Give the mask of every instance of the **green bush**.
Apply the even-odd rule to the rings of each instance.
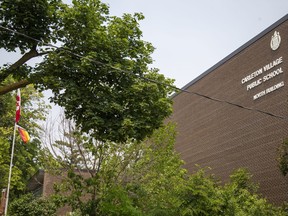
[[[13,200],[9,206],[9,216],[56,216],[56,211],[57,209],[53,202],[48,199],[42,198],[36,198],[31,194],[26,194],[17,199]]]

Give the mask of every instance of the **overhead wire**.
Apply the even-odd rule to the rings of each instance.
[[[97,60],[89,58],[80,54],[76,53],[71,50],[67,48],[59,47],[55,45],[47,43],[22,33],[0,25],[1,30],[2,29],[10,32],[24,37],[42,44],[42,45],[64,51],[79,58],[86,59],[97,64],[99,64],[110,67],[110,68],[118,71],[121,72],[135,76],[146,81],[165,86],[175,90],[176,91],[195,95],[199,97],[205,98],[205,99],[221,103],[229,104],[228,105],[251,111],[256,112],[270,116],[279,119],[284,120],[288,120],[288,118],[284,116],[279,115],[266,111],[249,107],[245,106],[229,101],[223,100],[213,97],[202,94],[198,92],[191,91],[185,90],[187,89],[182,89],[170,84],[165,83],[145,77],[141,75],[136,74],[131,71],[121,69],[109,64],[101,62]]]

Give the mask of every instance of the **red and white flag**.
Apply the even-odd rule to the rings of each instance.
[[[21,100],[20,89],[17,89],[16,102],[16,111],[15,122],[18,123],[20,119],[21,109]]]

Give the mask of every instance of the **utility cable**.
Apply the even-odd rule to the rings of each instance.
[[[0,25],[1,30],[2,29],[10,32],[24,37],[42,44],[42,45],[65,51],[66,52],[79,58],[83,58],[95,63],[110,67],[110,68],[118,71],[121,72],[135,76],[146,81],[165,86],[175,90],[176,91],[194,95],[213,101],[226,104],[243,109],[256,112],[270,116],[279,119],[284,120],[288,120],[288,118],[284,116],[279,115],[269,112],[258,109],[253,108],[244,106],[239,104],[224,100],[223,100],[209,96],[196,92],[190,91],[176,87],[176,86],[165,83],[155,80],[139,75],[136,74],[130,71],[121,69],[109,64],[104,63],[93,59],[88,58],[85,56],[76,53],[69,49],[57,46],[52,44],[46,43],[42,41],[22,33]]]

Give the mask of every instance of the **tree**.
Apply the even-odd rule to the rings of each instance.
[[[21,117],[19,124],[23,127],[26,128],[32,138],[28,144],[24,144],[17,132],[16,135],[15,149],[13,163],[13,173],[11,181],[11,187],[14,192],[18,193],[25,190],[27,180],[36,172],[40,165],[39,162],[39,152],[41,151],[40,138],[40,126],[36,123],[44,119],[49,106],[45,105],[42,99],[43,95],[36,92],[32,86],[28,86],[22,90]],[[11,93],[0,96],[0,116],[1,120],[0,125],[0,188],[6,188],[7,186],[8,177],[10,162],[11,150],[13,135],[13,129],[15,118],[16,103],[15,96]]]
[[[80,210],[82,214],[95,215],[117,214],[126,215],[136,215],[149,210],[150,211],[175,212],[175,207],[179,202],[176,197],[169,193],[175,193],[175,190],[168,190],[172,187],[179,187],[184,180],[185,170],[181,168],[182,162],[174,150],[174,141],[175,135],[174,126],[170,124],[154,132],[152,138],[140,143],[132,140],[124,144],[98,141],[86,134],[80,134],[76,127],[70,122],[66,120],[59,131],[63,131],[63,137],[55,141],[53,145],[50,147],[51,151],[61,168],[67,171],[67,176],[61,184],[54,185],[57,194],[54,198],[58,201],[62,202],[71,206],[73,211]],[[49,164],[47,164],[47,169],[51,171]],[[149,195],[150,201],[146,200]],[[147,194],[143,197],[142,193]],[[69,191],[68,195],[65,191]]]
[[[174,215],[278,215],[288,215],[281,209],[273,206],[256,193],[256,187],[251,181],[251,175],[244,169],[240,169],[231,174],[231,181],[223,185],[212,175],[208,175],[205,169],[197,168],[193,174],[188,174],[186,170],[182,168],[183,162],[174,150],[175,132],[173,123],[157,129],[150,138],[140,143],[130,141],[124,145],[110,142],[88,143],[88,136],[77,134],[77,128],[67,127],[74,130],[66,130],[65,135],[67,139],[61,139],[64,144],[54,152],[63,152],[58,159],[59,163],[68,170],[66,179],[60,184],[55,185],[57,194],[53,197],[56,203],[72,205],[72,210],[83,215]],[[89,149],[90,155],[86,153],[84,149]],[[81,147],[77,154],[75,149]]]
[[[141,210],[142,215],[179,215],[179,208],[183,200],[181,196],[186,184],[187,170],[181,167],[184,163],[184,161],[180,159],[180,155],[176,152],[174,147],[175,143],[176,133],[174,124],[170,123],[155,131],[150,139],[145,140],[141,145],[140,149],[135,154],[134,158],[125,172],[125,178],[128,182],[124,181],[125,188],[128,192],[130,199],[132,199],[133,205]],[[128,157],[127,161],[131,161]]]
[[[279,148],[278,151],[278,159],[277,157],[279,167],[281,172],[284,176],[286,176],[288,172],[288,141],[286,140],[285,139]]]
[[[5,65],[1,68],[0,83],[10,75],[19,81],[14,83],[0,86],[0,95],[33,82],[38,90],[51,89],[54,94],[50,100],[65,108],[66,116],[75,120],[77,127],[93,136],[98,140],[124,142],[130,139],[143,140],[147,135],[151,135],[154,129],[160,127],[164,119],[171,114],[171,101],[168,97],[171,91],[172,80],[166,78],[158,73],[158,69],[149,69],[148,65],[152,63],[151,53],[155,50],[151,44],[142,40],[142,34],[138,22],[145,17],[141,14],[137,13],[133,15],[125,14],[120,18],[109,15],[109,7],[98,0],[74,0],[71,7],[58,0],[30,0],[25,2],[16,0],[3,0],[0,5],[1,41],[0,46],[9,52],[18,49],[24,54],[18,61],[10,65]],[[30,59],[43,56],[43,61],[32,68],[25,63]],[[46,45],[57,42],[59,48]]]
[[[189,177],[184,190],[183,202],[181,206],[179,215],[252,215],[272,215],[276,216],[282,215],[284,216],[288,214],[281,208],[276,207],[269,203],[266,200],[256,193],[256,188],[255,184],[251,182],[251,175],[244,169],[235,170],[230,176],[230,182],[226,183],[224,186],[212,176],[207,175],[203,169],[200,169],[199,171]]]
[[[45,216],[56,216],[56,207],[54,203],[50,200],[48,200],[44,198],[37,199],[31,194],[26,194],[17,199],[14,200],[11,204],[9,208],[9,215],[12,216],[28,216],[26,215],[33,216],[40,216],[38,215]]]

